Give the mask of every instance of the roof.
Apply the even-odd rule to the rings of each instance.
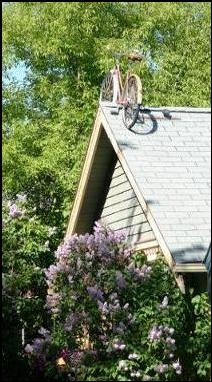
[[[101,102],[100,107],[102,124],[113,146],[117,145],[118,150],[123,160],[127,165],[135,186],[143,197],[164,241],[176,263],[199,263],[203,261],[209,246],[211,234],[211,215],[210,210],[211,196],[211,177],[210,164],[211,160],[210,133],[210,109],[200,108],[183,108],[165,107],[171,113],[167,119],[163,112],[164,108],[149,108],[153,125],[153,131],[148,134],[142,134],[138,123],[131,131],[127,130],[122,121],[121,111],[119,115],[111,114],[112,104]]]

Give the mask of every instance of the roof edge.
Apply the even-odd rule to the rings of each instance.
[[[161,106],[159,107],[155,106],[145,105],[145,109],[146,108],[152,111],[161,111],[163,112],[165,110],[172,112],[194,113],[211,113],[211,107],[191,107],[187,106],[183,107],[179,106]],[[100,102],[99,104],[101,108],[101,106],[108,107],[117,108],[118,105],[108,102],[104,101],[106,102]]]

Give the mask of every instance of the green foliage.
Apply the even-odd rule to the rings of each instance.
[[[12,200],[4,197],[3,204],[3,251],[2,262],[3,287],[2,298],[3,308],[2,312],[3,318],[3,354],[4,376],[9,375],[12,381],[16,376],[17,368],[24,368],[23,373],[27,373],[26,364],[25,367],[21,356],[22,348],[22,329],[25,329],[25,340],[33,337],[43,322],[48,322],[48,317],[44,309],[46,290],[46,286],[43,269],[49,266],[53,259],[51,251],[54,249],[58,242],[58,232],[54,233],[50,226],[42,224],[29,202],[25,200],[25,196],[17,195],[24,200],[16,198]],[[20,378],[24,379],[24,374],[20,374]],[[10,367],[13,362],[14,368]]]
[[[209,47],[210,33],[210,4],[206,2],[188,3],[173,3],[73,2],[18,2],[6,4],[3,13],[3,43],[4,77],[8,77],[8,69],[20,62],[26,65],[26,78],[22,87],[10,77],[4,82],[3,91],[4,104],[3,109],[3,159],[4,189],[14,195],[18,192],[31,188],[32,180],[51,177],[51,184],[46,183],[46,193],[52,194],[57,188],[59,192],[58,209],[68,215],[69,203],[73,200],[97,106],[100,84],[105,72],[113,65],[113,51],[126,51],[136,48],[142,50],[146,58],[142,63],[136,64],[134,69],[141,77],[144,89],[144,103],[157,106],[165,105],[184,106],[208,106],[210,94],[210,51]],[[52,219],[58,219],[58,214],[53,212]],[[122,68],[127,69],[125,60]],[[36,197],[34,188],[32,198]]]
[[[188,352],[193,362],[193,367],[197,375],[200,380],[209,380],[210,376],[211,366],[211,358],[210,354],[211,344],[211,315],[210,306],[208,302],[208,296],[205,294],[195,296],[192,300],[192,303],[194,311],[194,318],[195,322],[193,331],[191,333],[188,343]]]

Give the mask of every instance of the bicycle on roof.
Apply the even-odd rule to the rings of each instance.
[[[126,56],[130,62],[139,62],[143,60],[144,56],[137,52],[138,51],[134,51],[127,54],[125,53],[118,53],[114,54],[116,61],[115,65],[106,75],[103,81],[101,86],[100,97],[100,101],[107,101],[111,102],[117,106],[123,107],[123,121],[126,127],[130,129],[134,126],[139,117],[140,112],[142,109],[142,84],[139,76],[133,73],[128,69],[127,71],[125,80],[123,84],[119,61],[121,57]]]

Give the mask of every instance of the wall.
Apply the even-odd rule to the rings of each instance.
[[[130,245],[134,245],[148,243],[155,239],[155,237],[137,198],[125,173],[119,161],[117,160],[106,197],[100,216],[102,221],[114,230],[125,229],[127,236],[127,240]]]

